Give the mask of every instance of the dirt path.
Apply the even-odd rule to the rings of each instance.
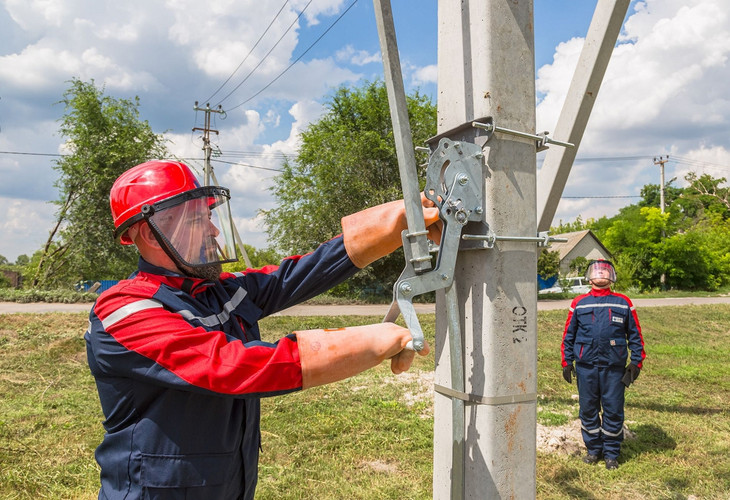
[[[317,305],[303,304],[285,310],[276,314],[283,316],[318,316],[343,315],[384,316],[389,306],[385,304],[363,305]],[[92,304],[88,303],[75,304],[47,303],[40,302],[31,303],[0,302],[0,314],[15,313],[80,312],[89,312]],[[714,304],[730,304],[730,296],[720,296],[716,297],[699,297],[648,299],[638,299],[632,300],[637,308],[685,305]],[[538,300],[538,310],[568,309],[571,301],[567,300]],[[420,314],[435,312],[435,304],[415,304],[416,312]]]

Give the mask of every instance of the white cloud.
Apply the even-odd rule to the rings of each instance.
[[[625,23],[620,45],[615,48],[578,153],[578,157],[658,155],[671,151],[680,156],[716,155],[718,164],[730,164],[725,152],[730,149],[730,140],[726,132],[730,115],[730,102],[721,83],[730,79],[730,68],[726,62],[730,51],[730,20],[726,4],[720,0],[648,0],[637,4]],[[566,186],[565,195],[598,196],[597,188],[607,195],[635,195],[645,183],[659,183],[658,169],[651,161],[625,162],[618,165],[603,162],[575,163]],[[573,39],[557,46],[553,63],[538,69],[536,87],[541,97],[537,109],[537,130],[553,130],[558,117],[583,44],[583,39]],[[639,200],[594,199],[581,201],[562,199],[556,216],[581,213],[583,218],[614,214],[620,207]],[[681,168],[667,173],[667,178],[683,173]]]
[[[351,45],[349,44],[335,53],[335,59],[339,61],[349,62],[355,65],[360,66],[373,63],[377,63],[382,64],[381,54],[379,52],[375,53],[370,53],[364,50],[357,50]]]
[[[437,65],[429,65],[424,67],[412,69],[411,72],[412,75],[411,78],[412,85],[417,86],[423,86],[427,84],[437,84],[438,78]]]
[[[32,201],[25,199],[0,196],[0,212],[6,215],[0,220],[0,255],[6,257],[10,262],[14,262],[21,253],[31,256],[33,252],[41,247],[47,239],[54,220],[55,205],[45,202]]]
[[[216,97],[221,100],[259,63],[309,1],[291,0],[247,60],[241,64],[282,4],[282,0],[261,0],[257,2],[169,0],[163,2],[92,0],[4,0],[0,14],[0,35],[13,34],[0,53],[0,151],[59,152],[58,120],[64,113],[62,105],[57,106],[71,77],[92,80],[110,96],[127,99],[140,95],[140,119],[148,120],[156,132],[166,131],[172,153],[185,158],[202,158],[200,133],[190,129],[202,126],[202,114],[192,112],[192,102],[211,95],[240,64],[241,68]],[[727,136],[730,102],[724,84],[730,77],[727,60],[730,49],[730,10],[723,0],[648,0],[637,3],[627,19],[619,46],[615,50],[579,152],[579,157],[671,154],[677,158],[700,158],[712,165],[727,165],[730,142]],[[321,116],[323,97],[341,85],[381,77],[382,66],[372,30],[342,31],[341,24],[318,43],[315,50],[276,81],[272,82],[350,4],[349,0],[320,0],[312,3],[262,65],[223,104],[229,116],[213,125],[221,131],[212,141],[223,150],[251,153],[241,162],[265,168],[280,168],[282,153],[294,155],[302,129]],[[0,155],[0,196],[23,201],[25,209],[39,215],[27,225],[27,237],[15,238],[13,244],[27,245],[21,253],[32,253],[43,239],[31,235],[40,228],[44,238],[51,224],[43,218],[53,208],[42,201],[57,198],[51,158]],[[635,195],[643,184],[658,182],[658,168],[650,161],[577,163],[569,179],[566,195]],[[276,172],[216,163],[217,179],[234,190],[233,213],[252,238],[263,237],[255,219],[257,210],[274,204],[267,188]],[[575,37],[558,45],[552,64],[539,68],[536,85],[540,96],[537,111],[538,130],[553,130],[584,40]],[[423,22],[399,32],[405,82],[434,89],[437,78],[435,60],[424,55],[424,44],[407,42],[433,36]],[[598,216],[613,213],[633,199],[566,199],[559,205],[558,216]],[[667,164],[669,178],[685,170],[680,161]],[[348,15],[346,22],[367,9],[361,1]],[[360,26],[373,21],[359,16]],[[0,240],[11,241],[0,228]],[[13,251],[0,250],[9,259]],[[717,168],[714,174],[730,176]],[[0,209],[11,206],[3,200]],[[190,161],[199,169],[201,161]]]

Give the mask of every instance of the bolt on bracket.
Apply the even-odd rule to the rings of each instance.
[[[539,232],[536,237],[522,236],[501,236],[497,235],[492,231],[488,229],[487,234],[466,234],[462,235],[462,240],[475,241],[484,241],[486,245],[486,248],[493,248],[496,241],[516,241],[536,243],[541,247],[547,247],[552,242],[567,242],[567,238],[558,238],[550,237],[548,231]]]
[[[574,144],[555,140],[548,137],[549,132],[545,131],[540,134],[533,134],[496,126],[492,117],[487,117],[471,123],[473,127],[485,130],[490,133],[497,132],[524,138],[535,140],[537,152],[542,151],[548,148],[547,144],[554,144],[559,146],[571,148],[576,146]]]

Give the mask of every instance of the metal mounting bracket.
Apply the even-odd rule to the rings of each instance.
[[[469,223],[482,223],[483,209],[482,186],[482,175],[483,155],[480,147],[472,143],[453,141],[446,138],[441,138],[436,148],[431,154],[427,168],[425,194],[440,210],[440,217],[444,225],[434,269],[419,274],[414,267],[413,257],[408,246],[404,245],[406,256],[406,266],[394,286],[394,299],[383,321],[394,321],[400,312],[411,333],[413,350],[420,351],[424,346],[423,333],[412,303],[414,297],[452,285],[457,255],[460,247],[462,229]],[[408,240],[408,231],[403,231],[402,236],[404,243]]]

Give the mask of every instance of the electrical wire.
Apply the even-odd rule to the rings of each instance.
[[[313,0],[309,0],[303,9],[293,21],[279,39],[261,59],[259,63],[249,72],[239,84],[224,97],[219,101],[217,105],[220,105],[248,80],[284,38],[295,24],[296,24]],[[231,109],[237,108],[237,106]]]
[[[256,48],[263,38],[266,35],[273,24],[280,15],[286,5],[288,4],[289,0],[285,0],[281,7],[269,24],[266,29],[258,39],[241,62],[231,74],[210,97],[199,102],[209,102],[225,86],[238,71],[246,61]]]
[[[699,160],[683,157],[676,157],[676,159],[670,157],[668,163],[673,164],[676,166],[681,166],[690,167],[690,170],[696,173],[696,169],[709,170],[730,173],[730,166]]]
[[[249,102],[266,90],[290,69],[295,64],[300,60],[327,34],[352,7],[356,4],[358,0],[354,0],[345,10],[311,45],[284,70],[270,82],[266,85],[263,88],[247,99],[239,104],[229,109],[231,111],[240,107]]]
[[[284,169],[278,169],[267,167],[258,166],[249,164],[243,164],[245,163],[227,161],[218,159],[211,159],[211,161],[222,163],[234,166],[240,166],[257,169],[270,171],[277,172],[284,172]]]
[[[0,151],[0,154],[15,155],[39,156],[55,157],[59,157],[70,156],[67,154],[61,154],[55,153],[57,154],[45,153],[24,152],[10,151]]]
[[[610,196],[561,196],[562,199],[599,199],[620,198],[643,198],[639,195],[612,195]]]
[[[262,152],[230,151],[227,150],[221,155],[227,157],[241,158],[250,157],[259,157],[268,158],[285,159],[292,156],[282,152]]]

